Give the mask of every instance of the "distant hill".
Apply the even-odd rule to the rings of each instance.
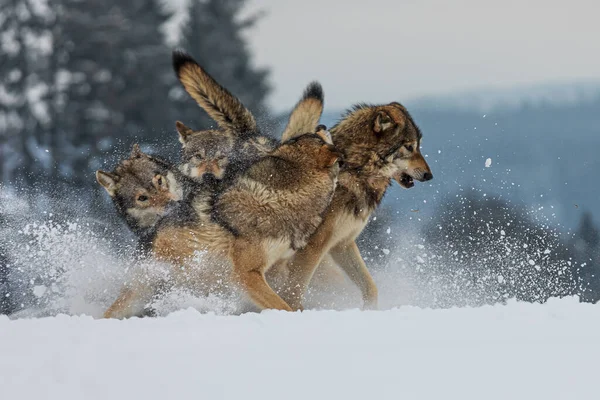
[[[575,105],[595,100],[600,94],[600,81],[582,81],[578,82],[524,85],[517,87],[480,89],[445,95],[419,98],[407,102],[411,107],[426,108],[434,107],[438,108],[459,109],[467,111],[478,111],[485,112],[497,110],[517,109],[526,106],[537,106],[550,105],[563,106],[568,104]]]

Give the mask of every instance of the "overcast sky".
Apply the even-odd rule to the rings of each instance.
[[[267,14],[248,34],[257,64],[271,67],[274,87],[270,102],[276,110],[289,109],[297,100],[303,88],[310,80],[317,79],[324,85],[327,110],[346,108],[357,101],[376,102],[402,101],[432,94],[442,94],[479,88],[498,87],[502,88],[544,82],[563,82],[589,80],[600,80],[600,0],[558,0],[455,0],[449,1],[409,0],[251,0],[246,12],[264,10]]]

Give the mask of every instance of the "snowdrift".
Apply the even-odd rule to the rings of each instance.
[[[407,307],[385,311],[311,311],[296,313],[270,311],[232,316],[204,314],[192,309],[176,312],[164,317],[120,321],[61,315],[49,318],[11,320],[0,316],[0,389],[3,399],[183,399],[442,399],[536,399],[593,398],[596,391],[597,366],[600,355],[600,306],[580,303],[576,298],[552,299],[545,304],[533,304],[510,301],[504,306],[486,306],[478,308],[426,309]]]

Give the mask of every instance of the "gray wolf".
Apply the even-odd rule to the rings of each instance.
[[[296,252],[288,264],[289,272],[288,279],[280,294],[293,309],[302,309],[302,298],[317,266],[328,255],[341,267],[361,291],[365,307],[376,308],[378,299],[377,288],[356,245],[356,239],[366,225],[371,214],[380,203],[393,178],[402,186],[408,189],[414,185],[414,180],[425,181],[432,179],[431,170],[420,152],[421,132],[408,112],[401,104],[394,102],[386,105],[358,105],[349,111],[338,124],[331,129],[333,144],[344,155],[337,186],[331,203],[324,216],[323,222],[310,238],[307,245]]]

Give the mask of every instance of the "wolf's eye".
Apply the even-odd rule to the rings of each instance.
[[[407,151],[412,152],[414,149],[412,145],[407,145],[403,146],[405,147]]]
[[[161,186],[163,185],[163,181],[162,177],[158,177],[157,182],[158,185]]]
[[[144,195],[139,195],[137,199],[140,202],[146,202],[148,200],[148,196]]]

